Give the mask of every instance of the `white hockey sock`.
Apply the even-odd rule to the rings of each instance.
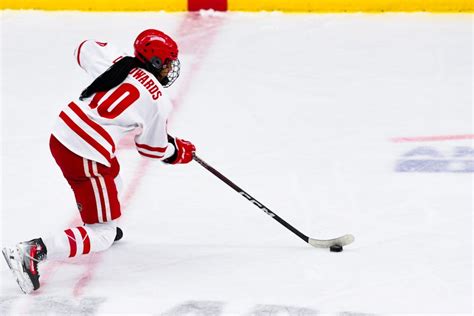
[[[43,238],[43,241],[47,249],[47,259],[58,260],[64,259],[90,253],[91,252],[99,252],[108,249],[114,241],[116,234],[116,228],[117,226],[115,221],[93,224],[87,224],[83,226],[67,229],[61,233],[47,238]]]

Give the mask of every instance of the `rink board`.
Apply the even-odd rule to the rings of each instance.
[[[38,0],[4,0],[1,5],[1,9],[23,9],[56,10],[103,11],[194,11],[212,9],[218,11],[272,11],[295,12],[473,12],[473,2],[468,0],[405,0],[401,1],[389,0],[359,0],[355,1],[345,0],[324,0],[320,1],[296,0],[292,1],[282,0],[264,0],[260,1],[244,0],[174,0],[152,1],[137,0],[132,2],[128,1],[100,0],[89,2],[74,0],[69,1],[53,0],[44,1]]]

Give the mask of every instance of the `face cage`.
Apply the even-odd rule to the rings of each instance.
[[[165,78],[162,79],[164,79],[162,84],[164,88],[166,88],[172,85],[176,80],[179,76],[180,72],[180,63],[179,59],[175,59],[177,60],[172,60],[169,64],[169,65],[171,68],[171,69]]]

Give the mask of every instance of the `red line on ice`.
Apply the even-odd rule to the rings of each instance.
[[[466,134],[464,135],[451,135],[429,136],[411,137],[407,137],[391,138],[392,142],[400,143],[407,142],[420,142],[441,141],[463,140],[471,139],[474,139],[474,134]]]
[[[180,87],[179,96],[173,100],[175,105],[174,110],[176,111],[178,106],[183,103],[183,99],[189,90],[191,83],[191,79],[194,79],[202,63],[201,61],[207,54],[208,50],[215,38],[224,20],[224,17],[208,17],[202,20],[199,13],[187,13],[181,23],[177,33],[177,40],[180,45],[180,51],[185,53],[190,52],[195,52],[195,58],[189,68],[189,73],[193,75],[188,75]],[[85,271],[76,283],[73,290],[74,297],[81,296],[85,288],[93,277],[96,266],[101,263],[102,252],[95,254],[90,254],[91,259],[85,267]],[[129,202],[134,196],[144,176],[149,165],[150,160],[142,160],[123,198],[123,210]],[[202,33],[203,25],[208,32]],[[169,121],[173,120],[171,115]]]
[[[141,183],[142,180],[145,175],[150,163],[150,159],[142,159],[138,166],[130,183],[122,199],[122,209],[126,209],[127,206],[134,196]],[[81,275],[79,279],[74,286],[73,292],[73,296],[77,297],[82,295],[84,289],[92,278],[96,266],[100,263],[101,259],[103,253],[93,253],[89,255],[90,261],[86,264],[85,268],[85,272]]]

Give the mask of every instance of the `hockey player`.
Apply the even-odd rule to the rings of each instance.
[[[122,232],[117,226],[116,220],[121,216],[116,180],[119,173],[119,164],[115,156],[116,146],[121,138],[132,130],[139,129],[140,133],[134,137],[136,148],[141,155],[170,164],[182,164],[191,162],[195,148],[191,142],[167,135],[167,119],[172,109],[172,105],[166,95],[164,89],[169,86],[178,78],[180,69],[177,44],[167,35],[157,30],[149,29],[139,34],[134,43],[134,56],[126,56],[115,53],[110,44],[89,40],[82,42],[75,51],[75,56],[79,66],[93,78],[93,82],[60,113],[50,139],[50,148],[53,156],[74,193],[77,204],[84,226],[69,228],[55,235],[19,243],[14,248],[4,248],[2,252],[23,293],[30,293],[40,287],[38,263],[48,259],[58,260],[101,251],[108,249],[116,239],[121,239]]]

